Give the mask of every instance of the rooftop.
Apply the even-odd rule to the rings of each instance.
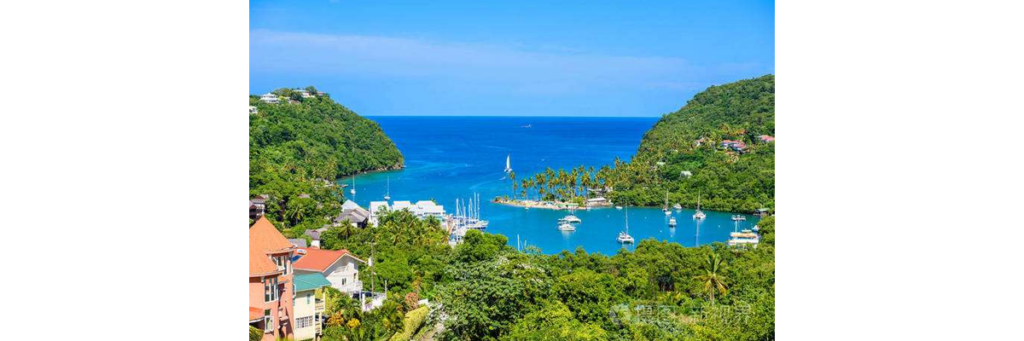
[[[332,265],[345,255],[347,255],[361,262],[364,262],[353,255],[347,250],[325,250],[317,248],[307,248],[303,249],[308,253],[293,264],[295,269],[323,272],[327,270]]]
[[[312,290],[331,285],[331,284],[321,273],[305,273],[303,274],[296,274],[294,278],[295,288],[295,292],[299,292],[303,291]]]

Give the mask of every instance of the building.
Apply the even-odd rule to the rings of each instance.
[[[297,248],[306,248],[307,246],[306,240],[302,238],[297,238],[293,239],[287,239],[291,244]]]
[[[261,96],[260,100],[265,103],[271,104],[275,104],[279,103],[279,99],[278,96],[272,93],[268,93],[261,95]]]
[[[761,142],[766,143],[773,143],[775,140],[776,139],[772,136],[766,135],[760,135],[759,138]]]
[[[438,205],[432,201],[428,200],[420,200],[414,204],[410,201],[394,201],[391,206],[385,201],[375,201],[370,203],[370,215],[369,222],[374,226],[379,225],[379,216],[384,212],[392,211],[407,210],[420,219],[426,219],[429,217],[434,217],[442,221],[445,219],[445,211],[443,205]]]
[[[324,276],[318,273],[304,273],[302,274],[296,274],[294,278],[294,288],[295,296],[294,300],[295,324],[294,339],[299,340],[315,339],[322,333],[321,328],[325,319],[323,315],[325,308],[325,301],[322,295],[317,297],[316,293],[317,289],[332,285]]]
[[[741,141],[737,140],[723,140],[721,143],[721,147],[724,148],[732,149],[739,152],[742,152],[746,147],[745,143]]]
[[[294,331],[293,290],[293,267],[291,261],[296,249],[273,225],[266,217],[261,217],[249,230],[249,325],[264,331],[262,340],[273,341],[279,338],[292,338]]]
[[[258,220],[258,219],[264,215],[266,207],[266,203],[269,199],[269,195],[263,194],[249,200],[249,218],[254,221]]]
[[[328,230],[328,227],[323,227],[318,229],[312,230],[308,230],[303,234],[310,236],[311,239],[310,246],[318,248],[321,246],[320,241],[321,235]]]
[[[324,276],[331,283],[330,286],[355,297],[362,291],[363,287],[362,283],[358,277],[358,269],[360,263],[366,264],[364,261],[356,257],[346,250],[325,250],[317,248],[299,249],[307,254],[300,258],[295,263],[296,272],[300,274],[313,273],[318,273]]]
[[[387,201],[371,201],[369,207],[370,215],[369,219],[369,223],[374,227],[378,226],[379,222],[379,218],[381,214],[385,213],[392,210]]]
[[[695,148],[696,147],[700,147],[705,141],[705,139],[703,138],[701,138],[694,141]]]
[[[692,176],[693,175],[691,171],[685,170],[684,170],[680,172],[680,176],[686,178],[688,178]]]
[[[357,227],[364,228],[368,226],[370,214],[369,211],[362,208],[354,208],[356,209],[344,210],[340,214],[334,218],[334,226],[341,226],[346,221],[347,221]]]
[[[250,115],[257,114],[258,112],[258,111],[257,107],[253,106],[249,106],[249,111]]]

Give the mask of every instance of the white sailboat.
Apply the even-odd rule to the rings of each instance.
[[[561,231],[571,232],[576,230],[576,228],[573,224],[562,222],[557,228]]]
[[[625,212],[625,231],[620,231],[620,232],[617,239],[619,243],[627,243],[631,244],[635,242],[633,237],[629,235],[628,230],[628,208]]]
[[[663,207],[663,211],[665,215],[670,215],[671,213],[668,203],[668,191],[666,191],[665,202],[664,206]]]
[[[673,216],[671,219],[670,217],[669,224],[668,222],[669,227],[674,228],[677,226],[677,222],[675,218]]]
[[[576,216],[575,217],[574,210],[572,210],[568,215],[564,217],[559,219],[559,222],[564,223],[581,223],[581,219]]]
[[[350,192],[354,197],[356,193],[355,186],[355,176],[353,176],[352,181],[352,188],[351,188]]]
[[[391,199],[390,194],[390,177],[388,177],[387,180],[387,189],[386,193],[384,197],[385,201],[389,201]]]
[[[511,172],[512,172],[512,170],[510,164],[510,154],[509,154],[506,159],[506,166],[504,172],[507,174]]]
[[[698,199],[696,212],[693,216],[693,218],[697,220],[701,220],[705,219],[706,215],[705,214],[700,208],[700,196],[699,194]]]

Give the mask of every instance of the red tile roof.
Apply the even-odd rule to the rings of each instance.
[[[264,316],[264,312],[260,309],[255,307],[250,306],[249,309],[249,321],[252,321],[260,319]]]
[[[363,262],[362,260],[356,257],[347,250],[324,250],[317,248],[304,248],[307,254],[299,259],[294,264],[295,269],[323,272],[345,255],[348,255],[359,262]]]
[[[249,229],[250,248],[256,248],[267,253],[272,253],[285,252],[292,248],[292,245],[264,215]]]
[[[255,276],[259,276],[277,272],[277,267],[265,253],[250,247],[249,254],[249,271],[250,277]]]

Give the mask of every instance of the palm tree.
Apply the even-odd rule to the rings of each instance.
[[[705,267],[706,273],[697,277],[703,284],[704,290],[709,293],[712,304],[713,306],[715,302],[715,293],[716,291],[723,295],[727,293],[728,289],[724,281],[725,279],[719,272],[723,270],[724,265],[723,265],[719,256],[717,253],[712,253],[707,256]]]
[[[510,179],[512,184],[512,195],[513,199],[515,199],[517,188],[518,190],[518,184],[516,181],[516,175],[514,171],[510,171],[509,174]]]

